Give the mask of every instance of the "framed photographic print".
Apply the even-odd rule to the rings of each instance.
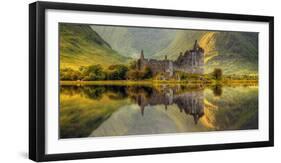
[[[229,14],[171,10],[78,4],[46,2],[36,2],[29,5],[29,38],[30,64],[29,98],[30,102],[29,119],[29,158],[35,161],[43,161],[90,158],[137,155],[229,149],[273,146],[273,55],[274,43],[273,35],[274,17],[266,16]]]

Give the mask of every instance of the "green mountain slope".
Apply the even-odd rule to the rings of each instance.
[[[60,64],[61,68],[69,67],[76,69],[81,66],[85,66],[95,64],[99,64],[106,68],[110,65],[115,64],[125,64],[130,59],[119,54],[114,50],[113,50],[109,44],[105,41],[94,31],[88,25],[68,24],[64,23],[59,25],[60,39]]]
[[[121,54],[128,57],[138,58],[141,50],[144,50],[145,57],[149,58],[156,53],[162,49],[168,46],[174,38],[176,31],[174,30],[154,28],[127,27],[107,26],[91,25],[91,28],[95,31],[117,51]]]
[[[207,73],[211,72],[215,68],[221,68],[225,74],[256,74],[258,70],[258,36],[256,33],[236,32],[224,32],[202,31],[192,31],[187,30],[183,31],[178,31],[176,37],[170,45],[155,55],[153,56],[156,58],[162,59],[166,54],[169,59],[176,59],[180,53],[192,48],[195,40],[198,40],[200,45],[205,51],[205,72]]]

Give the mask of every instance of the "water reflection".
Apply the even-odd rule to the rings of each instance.
[[[195,91],[185,92],[183,94],[181,87],[172,88],[166,87],[163,88],[165,89],[160,90],[149,88],[151,89],[145,89],[145,87],[139,87],[138,86],[137,91],[128,91],[131,92],[138,92],[130,94],[130,97],[139,105],[141,110],[141,114],[144,115],[144,111],[147,106],[162,105],[164,105],[166,110],[167,110],[168,105],[171,105],[176,104],[180,112],[184,112],[185,114],[193,116],[195,124],[197,124],[199,118],[203,116],[204,114],[204,94],[202,88],[201,90],[199,89]]]
[[[223,92],[222,91],[222,85],[215,85],[213,86],[212,87],[214,96],[221,96]]]
[[[249,129],[258,129],[258,95],[258,89],[256,86],[250,87],[223,87],[220,85],[211,86],[207,88],[202,88],[202,86],[172,85],[174,86],[163,85],[151,86],[131,86],[94,85],[90,86],[61,86],[60,91],[60,138],[70,138],[94,136],[120,136],[125,135],[150,134],[188,132],[217,131],[226,130]]]

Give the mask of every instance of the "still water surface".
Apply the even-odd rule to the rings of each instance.
[[[258,86],[223,86],[211,86],[207,88],[203,88],[195,86],[188,86],[178,85],[170,86],[166,85],[150,86],[128,86],[92,85],[90,86],[61,86],[60,91],[60,138],[74,138],[89,137],[114,136],[155,134],[193,132],[214,131],[235,130],[258,129]]]

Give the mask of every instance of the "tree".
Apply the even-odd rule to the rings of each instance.
[[[109,71],[108,73],[107,71],[107,79],[112,80],[122,80],[126,79],[126,75],[128,70],[129,70],[126,66],[122,65],[112,65],[108,67]]]
[[[130,62],[129,64],[129,68],[132,69],[137,69],[137,66],[138,62],[134,60],[135,61]]]
[[[133,80],[139,80],[143,79],[144,73],[144,72],[136,70],[130,70],[126,73],[128,74],[126,75],[128,79]]]
[[[222,78],[222,70],[219,68],[215,68],[213,72],[213,75],[216,80],[221,80]]]
[[[145,67],[144,70],[144,72],[142,73],[144,73],[142,78],[145,79],[153,78],[152,77],[153,74],[152,71],[149,67]]]
[[[64,68],[60,70],[60,80],[70,80],[68,81],[80,80],[81,78],[81,73],[79,71],[71,69],[72,68]]]
[[[106,79],[106,75],[101,66],[99,65],[92,65],[90,66],[84,67],[84,66],[79,69],[83,77],[83,80],[102,80]]]
[[[138,75],[136,70],[129,70],[126,75],[127,79],[133,80],[137,80],[137,77]]]

